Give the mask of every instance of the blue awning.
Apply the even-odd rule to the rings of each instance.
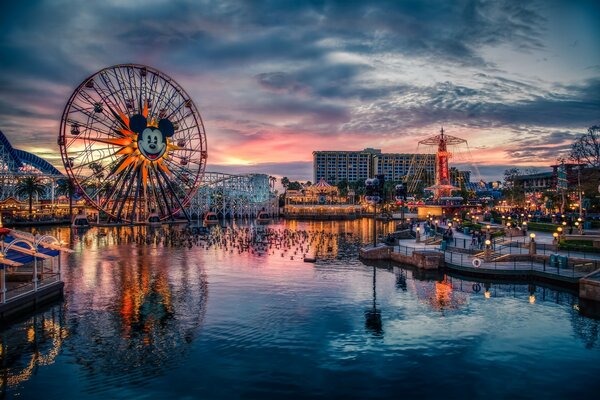
[[[14,247],[18,247],[29,250],[31,249],[23,243],[21,242],[13,245],[13,247],[6,253],[5,258],[9,260],[23,264],[27,264],[33,262],[35,257],[31,255],[25,254],[14,249]],[[61,252],[58,250],[49,249],[39,246],[38,246],[37,252],[53,257],[58,256]],[[15,238],[9,235],[5,237],[4,244],[5,247],[9,245]],[[0,268],[4,268],[6,266],[4,264],[0,264]]]

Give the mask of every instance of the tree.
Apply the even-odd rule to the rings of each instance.
[[[600,168],[600,126],[595,125],[587,129],[586,133],[581,136],[572,144],[571,151],[569,155],[569,158],[578,162],[583,163],[596,168]]]
[[[344,179],[338,182],[337,185],[336,185],[339,191],[341,197],[342,196],[343,197],[347,195],[348,191],[348,181]]]
[[[349,186],[353,191],[354,189],[355,195],[356,195],[360,196],[365,194],[365,181],[363,180],[358,180],[353,182],[352,181],[349,185]]]
[[[296,181],[292,182],[289,182],[286,190],[302,190],[302,185],[300,182]]]
[[[290,183],[290,181],[288,177],[285,177],[281,178],[281,183],[284,188],[284,189],[286,192]]]
[[[69,212],[71,221],[73,217],[73,197],[76,191],[76,188],[71,179],[62,179],[57,182],[57,193],[60,195],[66,195],[69,199]]]
[[[33,200],[34,195],[40,196],[44,194],[46,190],[46,186],[40,180],[40,179],[34,176],[28,176],[21,179],[16,186],[16,194],[20,196],[28,196],[29,204],[29,217],[31,218],[33,212],[32,208]]]
[[[517,168],[511,168],[504,171],[504,188],[505,195],[511,196],[511,202],[513,205],[524,200],[524,190],[523,186],[519,182],[519,177],[523,175],[522,171]]]

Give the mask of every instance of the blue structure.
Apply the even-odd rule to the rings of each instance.
[[[13,148],[4,134],[0,130],[0,200],[12,197],[17,197],[15,188],[19,180],[25,176],[35,176],[41,178],[43,182],[47,183],[48,190],[43,197],[46,198],[54,199],[54,189],[56,181],[62,179],[67,179],[58,169],[45,160],[34,154],[21,150]]]
[[[53,175],[57,177],[63,177],[63,174],[57,169],[45,160],[31,153],[22,150],[14,149],[4,134],[0,130],[0,171],[4,173],[12,173],[21,175],[26,174]]]

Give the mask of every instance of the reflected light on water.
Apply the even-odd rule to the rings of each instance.
[[[301,239],[288,235],[285,243],[260,251],[256,248],[240,250],[224,228],[216,227],[212,233],[223,242],[174,245],[156,241],[155,231],[145,227],[110,228],[101,234],[95,228],[83,232],[55,229],[77,252],[64,257],[65,301],[2,331],[3,390],[11,396],[27,398],[46,392],[49,397],[63,396],[46,388],[53,383],[76,373],[77,389],[70,393],[78,398],[261,398],[357,398],[390,398],[401,393],[436,398],[443,388],[449,397],[464,397],[464,384],[478,397],[488,392],[508,399],[534,389],[552,390],[560,398],[567,382],[583,389],[591,374],[600,374],[599,323],[578,313],[577,299],[572,293],[526,284],[472,282],[443,271],[423,271],[385,262],[366,265],[357,259],[359,245],[372,242],[372,220],[307,222],[285,221],[270,227],[280,232],[304,230],[315,233],[311,251],[319,252],[317,263],[304,263],[296,253]],[[542,366],[546,373],[520,379],[524,373]],[[378,223],[380,236],[394,229],[392,224]],[[570,368],[571,359],[588,366],[587,370]],[[536,307],[525,307],[533,296]],[[493,373],[480,372],[493,365]],[[238,233],[248,226],[240,223]],[[170,232],[158,231],[162,238]]]

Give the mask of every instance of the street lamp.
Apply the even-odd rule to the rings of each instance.
[[[418,225],[416,228],[416,243],[419,243],[420,241],[420,228]]]
[[[484,260],[487,262],[491,261],[491,241],[488,239],[486,239],[484,243],[485,243]]]

